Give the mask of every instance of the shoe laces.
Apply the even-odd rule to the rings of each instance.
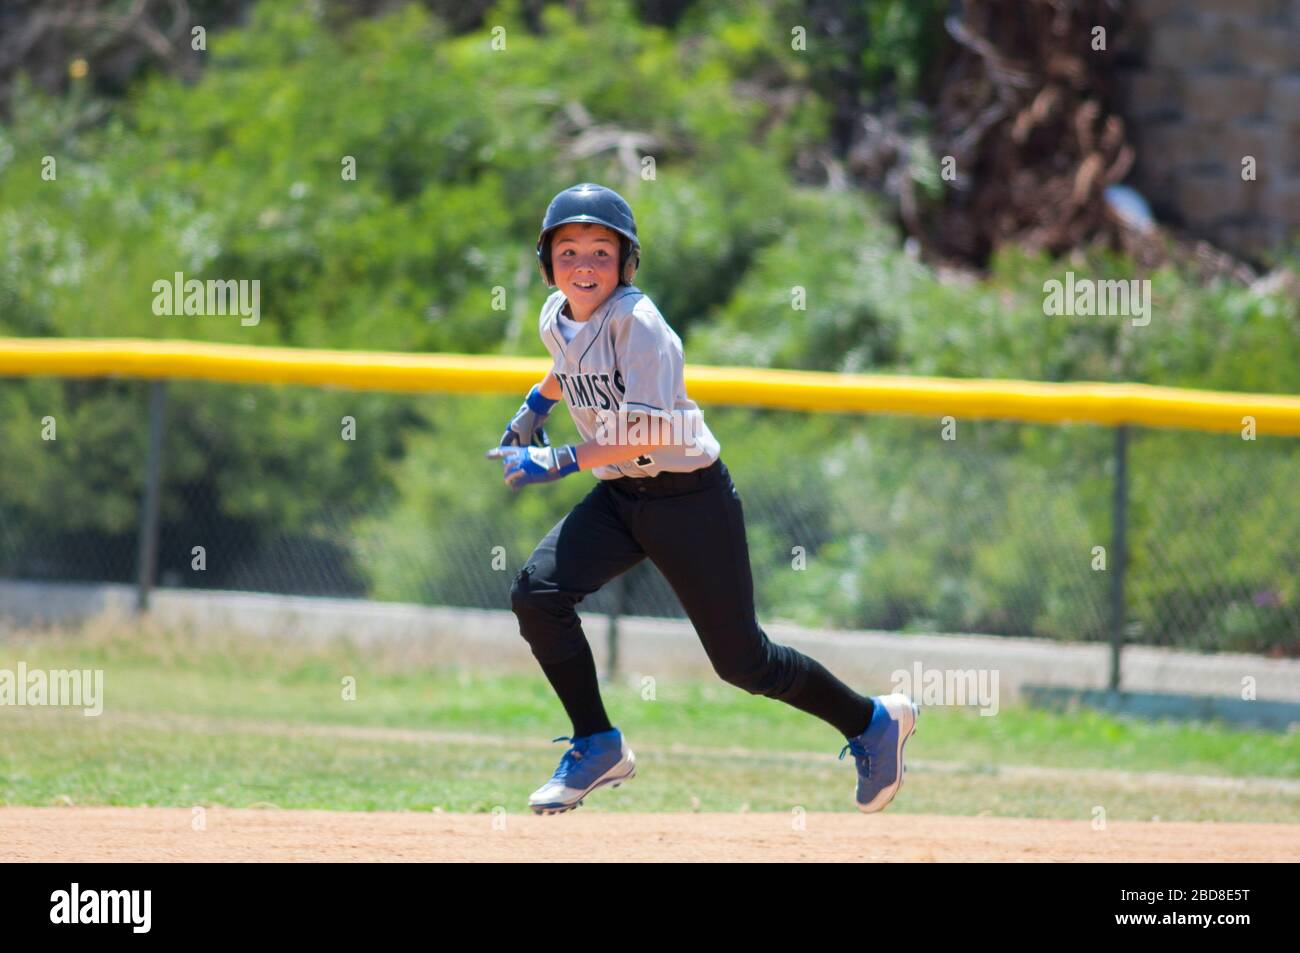
[[[578,763],[585,755],[589,742],[589,738],[572,738],[568,736],[561,736],[553,739],[553,743],[564,741],[569,742],[570,746],[563,756],[555,773],[555,777],[563,777],[576,768]]]
[[[871,758],[864,745],[857,739],[853,739],[842,748],[839,755],[839,760],[843,760],[845,754],[850,751],[854,753],[855,762],[861,775],[869,778],[871,773]]]

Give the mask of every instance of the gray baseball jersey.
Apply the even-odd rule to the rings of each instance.
[[[557,325],[557,315],[567,301],[562,291],[553,292],[541,309],[539,331],[554,360],[553,370],[561,385],[571,417],[584,441],[627,442],[641,432],[664,439],[664,446],[619,464],[594,468],[596,478],[651,477],[663,471],[684,472],[707,466],[719,457],[720,446],[705,423],[699,407],[686,396],[684,384],[684,356],[680,338],[666,322],[650,298],[634,286],[619,286],[566,345]]]

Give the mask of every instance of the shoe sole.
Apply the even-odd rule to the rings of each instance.
[[[633,759],[626,774],[611,777],[611,773],[618,770],[622,767],[622,763],[616,765],[608,772],[589,787],[577,800],[570,804],[530,805],[532,812],[539,815],[550,815],[566,813],[571,811],[582,805],[585,798],[593,792],[605,786],[616,788],[625,781],[634,778],[636,773],[635,761]],[[633,757],[630,752],[628,757]]]
[[[916,732],[919,719],[919,707],[908,699],[908,706],[900,714],[907,714],[910,708],[910,724],[906,726],[906,731],[900,723],[899,738],[896,750],[896,761],[900,768],[897,779],[893,785],[881,793],[887,793],[886,799],[877,806],[858,804],[859,810],[865,813],[876,813],[884,810],[893,800],[902,786],[906,771],[906,767],[903,758],[904,747],[908,739]]]

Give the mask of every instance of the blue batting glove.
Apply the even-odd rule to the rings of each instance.
[[[502,459],[504,466],[504,477],[508,485],[517,490],[528,484],[552,482],[579,470],[575,446],[567,445],[559,448],[519,447],[499,447],[489,450],[486,455],[488,459]]]
[[[535,385],[530,390],[524,402],[509,423],[500,441],[500,446],[525,446],[550,447],[549,441],[542,424],[557,402],[541,395],[540,385]]]

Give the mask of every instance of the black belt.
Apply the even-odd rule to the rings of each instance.
[[[627,497],[653,497],[678,495],[720,484],[725,480],[726,468],[720,458],[708,466],[685,472],[665,471],[651,477],[621,477],[605,481],[610,488]]]

